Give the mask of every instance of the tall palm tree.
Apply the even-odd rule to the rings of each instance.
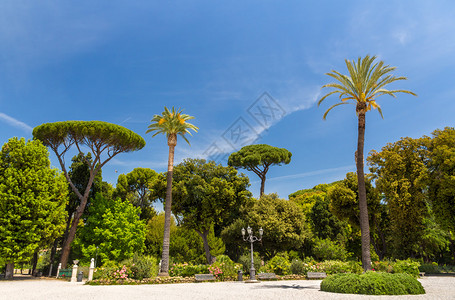
[[[344,75],[337,71],[333,70],[325,74],[332,77],[339,82],[325,84],[322,88],[331,88],[335,89],[326,94],[319,100],[318,105],[329,96],[335,94],[339,94],[340,102],[333,105],[327,110],[323,116],[324,121],[330,110],[337,106],[345,104],[354,104],[356,107],[356,112],[358,119],[358,136],[357,149],[355,156],[357,170],[361,236],[362,252],[362,265],[365,270],[371,270],[370,243],[370,238],[368,214],[365,185],[364,170],[364,153],[365,117],[367,111],[377,108],[382,118],[382,111],[376,100],[379,96],[388,95],[395,97],[395,93],[406,93],[416,96],[415,93],[405,90],[387,90],[385,87],[390,83],[401,80],[406,80],[406,77],[396,77],[389,74],[397,68],[385,65],[383,61],[375,62],[376,56],[371,57],[368,55],[362,59],[359,57],[357,62],[353,61],[345,60],[349,75]]]
[[[167,107],[164,107],[164,112],[160,115],[155,115],[151,121],[152,122],[145,133],[154,132],[153,137],[161,133],[166,135],[169,148],[167,179],[165,207],[165,219],[162,258],[160,276],[168,276],[169,264],[169,255],[170,233],[171,215],[172,193],[172,181],[174,157],[174,151],[177,144],[177,135],[179,135],[189,144],[190,144],[185,135],[187,133],[191,136],[190,129],[193,129],[196,133],[199,128],[187,122],[189,120],[194,119],[194,117],[184,114],[182,109],[177,110],[173,107],[170,111]]]

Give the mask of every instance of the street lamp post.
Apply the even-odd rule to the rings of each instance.
[[[257,241],[261,241],[262,240],[263,230],[261,227],[259,230],[259,238],[253,235],[253,231],[251,227],[249,226],[248,225],[246,232],[244,228],[242,228],[241,232],[243,237],[243,241],[250,242],[251,246],[251,259],[250,278],[250,282],[255,282],[258,280],[256,280],[254,264],[253,247],[253,243]],[[245,235],[247,231],[248,235],[246,237]]]

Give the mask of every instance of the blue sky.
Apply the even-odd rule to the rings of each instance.
[[[80,1],[32,1],[2,0],[0,7],[0,143],[4,143],[14,136],[31,138],[32,128],[43,123],[68,120],[99,120],[122,125],[143,136],[148,144],[141,151],[119,155],[103,169],[103,178],[115,185],[118,174],[129,172],[136,167],[147,167],[161,172],[166,171],[168,152],[165,136],[153,137],[145,132],[153,115],[161,113],[164,106],[184,108],[186,113],[195,116],[194,124],[201,130],[190,138],[191,147],[180,139],[176,149],[176,164],[187,157],[205,157],[211,152],[218,161],[244,143],[264,143],[290,150],[293,154],[291,164],[270,169],[265,189],[266,193],[276,192],[285,199],[293,191],[344,178],[346,172],[355,170],[354,155],[357,137],[357,121],[353,106],[342,106],[330,112],[326,121],[322,120],[323,112],[338,99],[329,97],[318,109],[316,105],[323,84],[332,81],[325,74],[333,69],[346,73],[344,60],[371,54],[398,68],[394,74],[407,76],[408,80],[390,86],[415,91],[419,97],[401,94],[397,98],[383,97],[378,101],[383,110],[384,120],[375,111],[367,114],[365,151],[376,150],[405,136],[418,137],[431,134],[434,129],[454,125],[455,100],[455,3],[451,1],[218,1]],[[251,190],[256,197],[259,192],[259,182],[253,173],[245,171],[252,183]],[[245,139],[234,141],[231,129],[250,130]],[[265,119],[256,114],[261,107],[270,117]],[[52,164],[60,169],[56,159],[51,155]]]

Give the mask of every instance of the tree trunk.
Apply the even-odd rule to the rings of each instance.
[[[34,252],[32,262],[32,276],[36,276],[37,274],[36,268],[38,260],[38,250]]]
[[[259,178],[261,178],[260,196],[260,198],[263,196],[264,192],[266,178],[265,174]]]
[[[362,255],[362,266],[365,271],[371,270],[370,240],[370,236],[368,212],[367,205],[365,181],[364,168],[364,146],[365,124],[365,114],[364,107],[359,107],[358,103],[357,113],[358,111],[358,145],[356,155],[356,161],[358,184],[359,205],[360,215],[361,243]],[[364,105],[365,107],[365,103],[360,103]]]
[[[159,276],[169,276],[169,257],[170,235],[171,216],[172,194],[172,184],[173,170],[174,154],[175,148],[177,141],[177,136],[174,134],[170,134],[168,138],[169,154],[168,161],[167,184],[166,189],[165,212],[164,234],[163,239],[163,248],[162,255],[161,268]]]
[[[96,175],[96,171],[90,171],[90,175],[84,195],[80,199],[81,201],[74,214],[74,217],[67,237],[64,241],[62,249],[62,255],[60,261],[62,268],[66,268],[68,261],[71,248],[71,244],[75,237],[79,221],[85,209],[93,182]],[[72,188],[75,192],[78,197],[81,195],[73,184],[70,184]],[[67,178],[68,182],[70,181],[68,176]]]
[[[56,238],[54,241],[53,245],[51,249],[50,258],[49,272],[48,276],[50,277],[52,276],[53,266],[54,261],[57,247],[58,245],[59,238]]]
[[[6,266],[5,275],[5,279],[7,280],[11,280],[13,279],[14,269],[14,262],[7,262]]]
[[[202,238],[205,252],[208,265],[209,264],[213,263],[212,262],[213,257],[210,252],[210,248],[208,242],[208,235],[209,231],[207,230],[201,232],[197,230],[196,231],[199,235]]]

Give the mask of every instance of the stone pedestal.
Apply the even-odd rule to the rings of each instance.
[[[89,267],[88,281],[94,280],[93,279],[94,267],[94,258],[91,258],[90,269]]]
[[[73,266],[72,274],[71,281],[72,282],[77,282],[77,275],[78,265],[76,264],[74,265]]]
[[[56,278],[60,277],[59,276],[59,273],[61,269],[61,263],[59,263],[57,270]]]

